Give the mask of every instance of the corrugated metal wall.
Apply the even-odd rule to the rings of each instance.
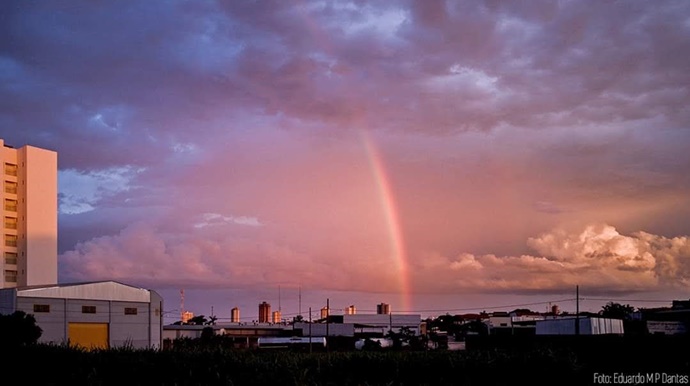
[[[148,303],[87,300],[79,299],[34,298],[25,298],[19,297],[17,301],[17,309],[34,315],[43,332],[39,342],[61,344],[66,342],[69,337],[69,323],[94,323],[107,325],[109,330],[109,347],[118,347],[127,345],[136,348],[159,347],[161,335],[160,317],[155,316],[155,305],[150,307]],[[50,312],[34,312],[34,305],[48,306]],[[93,313],[87,313],[83,311],[96,311]],[[82,307],[96,307],[88,309]],[[156,306],[161,307],[160,303]]]

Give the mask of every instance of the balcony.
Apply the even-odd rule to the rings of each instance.
[[[5,193],[12,194],[18,194],[18,189],[17,184],[9,181],[6,181],[5,184]]]
[[[8,163],[5,163],[5,174],[7,175],[16,177],[18,174],[18,172],[17,165]]]
[[[11,270],[5,270],[5,282],[14,283],[18,282],[17,281],[17,271]]]
[[[17,202],[18,201],[12,200],[5,200],[5,204],[4,207],[6,211],[13,212],[17,212],[18,207]]]
[[[4,222],[5,229],[15,230],[18,228],[17,224],[17,220],[18,219],[9,217],[10,218],[5,218],[5,224]]]
[[[5,235],[5,246],[10,247],[17,247],[17,236],[15,235]]]

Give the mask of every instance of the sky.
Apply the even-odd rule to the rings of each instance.
[[[0,137],[15,147],[30,145],[59,152],[59,282],[113,280],[157,290],[164,295],[171,323],[179,313],[180,289],[185,289],[185,309],[229,318],[230,307],[240,306],[244,318],[257,319],[257,303],[267,301],[287,315],[323,307],[328,299],[340,310],[353,303],[359,310],[374,310],[377,303],[388,302],[394,312],[442,313],[528,304],[537,311],[559,301],[562,309],[574,309],[575,286],[594,311],[606,300],[637,300],[636,307],[690,298],[690,5],[688,1],[392,1],[30,1],[8,0],[0,3]]]

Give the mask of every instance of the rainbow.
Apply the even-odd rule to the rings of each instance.
[[[388,231],[391,253],[399,275],[399,283],[402,308],[406,311],[411,310],[411,287],[409,281],[409,272],[404,241],[397,210],[397,206],[381,155],[378,152],[373,140],[365,129],[359,129],[360,136],[365,148],[372,173],[378,189],[380,201],[383,208]],[[304,12],[303,6],[298,14],[301,15],[306,27],[314,41],[325,53],[333,53],[332,46],[328,40],[323,39],[324,35],[311,17]],[[306,5],[307,1],[301,1],[302,6]]]
[[[382,156],[379,153],[372,138],[365,130],[360,130],[360,135],[365,148],[374,179],[376,183],[380,201],[384,212],[388,233],[392,258],[394,260],[399,276],[399,281],[401,301],[403,310],[411,310],[411,287],[409,281],[409,276],[405,244],[401,228],[396,201],[391,186],[390,180],[386,172]]]

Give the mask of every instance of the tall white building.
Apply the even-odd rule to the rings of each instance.
[[[27,146],[16,149],[4,144],[4,140],[0,139],[0,173],[2,177],[2,187],[0,194],[2,201],[2,238],[0,244],[2,274],[0,276],[0,288],[7,288],[57,284],[57,153],[53,151]]]

